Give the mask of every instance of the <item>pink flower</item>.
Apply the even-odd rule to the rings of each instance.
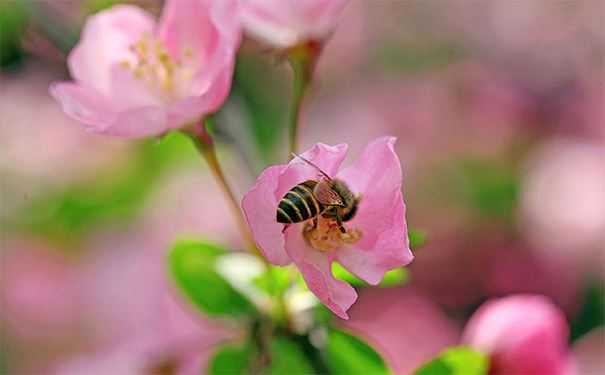
[[[81,122],[91,131],[125,137],[141,137],[160,134],[168,130],[179,127],[206,114],[216,111],[221,105],[229,92],[234,64],[234,55],[239,42],[239,30],[234,15],[233,1],[193,0],[168,0],[157,28],[151,16],[136,6],[120,5],[92,16],[85,25],[80,42],[69,55],[68,64],[74,81],[52,84],[50,90],[68,115]]]
[[[253,36],[277,47],[290,47],[306,41],[324,39],[335,27],[342,10],[346,4],[348,0],[240,0],[240,12],[241,21],[247,32]]]
[[[574,373],[567,346],[568,329],[564,315],[557,307],[544,297],[537,295],[517,295],[487,302],[472,316],[463,335],[463,342],[490,355],[490,374],[546,374],[553,375]]]
[[[278,204],[281,198],[298,184],[310,179],[319,180],[317,171],[299,158],[295,158],[286,165],[275,165],[264,170],[253,187],[243,198],[242,205],[256,242],[264,255],[273,264],[286,265],[292,262],[298,267],[312,292],[329,308],[340,317],[347,319],[346,310],[353,304],[357,297],[355,290],[345,282],[335,279],[331,272],[331,263],[337,261],[350,271],[371,284],[378,284],[386,271],[408,264],[413,258],[408,242],[404,203],[401,189],[402,177],[400,162],[394,150],[395,137],[382,137],[367,145],[360,158],[345,170],[338,171],[347,151],[347,144],[332,146],[319,143],[301,155],[333,178],[344,182],[355,196],[360,197],[357,211],[351,220],[343,222],[347,233],[342,233],[334,220],[320,217],[314,229],[311,219],[299,224],[290,224],[286,228],[276,220]]]

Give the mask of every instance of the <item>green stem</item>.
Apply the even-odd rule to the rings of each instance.
[[[190,136],[199,152],[206,162],[219,186],[226,198],[239,229],[246,247],[250,252],[258,256],[264,261],[266,261],[256,246],[242,212],[238,201],[235,196],[227,181],[217,157],[213,139],[208,132],[207,127],[210,120],[201,120],[189,129],[188,135]]]
[[[293,91],[289,119],[289,158],[292,158],[292,154],[297,152],[298,140],[298,131],[300,119],[302,103],[310,83],[313,63],[313,57],[307,56],[297,56],[291,56],[289,60],[293,71]]]

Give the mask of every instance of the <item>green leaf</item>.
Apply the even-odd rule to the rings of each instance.
[[[209,363],[208,372],[211,375],[229,375],[246,374],[252,359],[252,350],[249,345],[237,346],[233,346],[225,346],[221,348],[216,352],[214,354]]]
[[[314,372],[312,366],[301,347],[294,342],[285,337],[276,337],[271,344],[271,361],[266,372],[269,374],[276,375],[281,375],[286,374],[290,375],[303,374],[313,374]]]
[[[291,283],[290,276],[290,271],[285,267],[268,267],[267,270],[253,280],[253,284],[258,288],[271,296],[278,296],[284,293]]]
[[[385,363],[379,354],[367,344],[358,338],[345,332],[334,329],[330,329],[328,333],[328,339],[326,347],[326,362],[332,374],[367,374],[378,375],[390,373]]]
[[[427,235],[425,231],[414,229],[410,229],[408,232],[409,241],[410,247],[412,250],[416,250],[421,247],[425,245],[427,240]]]
[[[332,272],[335,278],[342,280],[356,287],[364,287],[370,285],[351,273],[338,263],[334,262],[332,265]],[[398,268],[390,271],[386,272],[380,286],[386,287],[387,286],[401,285],[401,284],[405,283],[408,278],[408,271],[404,268]]]
[[[486,375],[488,370],[488,360],[486,356],[478,352],[466,347],[453,347],[442,352],[437,357],[425,364],[414,372],[414,375]]]
[[[605,288],[600,282],[593,282],[588,285],[584,292],[583,300],[579,311],[576,315],[571,324],[571,339],[575,340],[581,337],[585,334],[598,327],[605,325]]]
[[[280,70],[275,68],[275,62],[266,56],[262,56],[243,52],[239,53],[235,70],[231,96],[237,98],[246,111],[247,117],[246,131],[251,133],[255,148],[259,152],[262,159],[265,163],[275,161],[275,151],[282,142],[282,136],[287,129],[286,124],[288,109],[289,87],[286,75]]]
[[[198,241],[179,241],[173,247],[169,256],[169,265],[171,275],[176,284],[188,298],[192,304],[199,308],[202,312],[211,316],[238,316],[255,314],[255,309],[252,303],[215,271],[215,260],[226,251],[216,245]]]
[[[90,233],[108,224],[117,225],[130,222],[137,217],[145,206],[146,200],[165,171],[173,170],[187,163],[197,162],[199,157],[189,139],[178,133],[171,133],[160,140],[146,141],[136,145],[118,168],[107,168],[75,183],[33,198],[30,202],[0,225],[18,231],[32,233],[64,245],[76,245]]]
[[[402,285],[408,280],[409,274],[406,268],[397,268],[386,272],[381,283],[380,282],[380,286],[384,287],[391,286]]]
[[[29,20],[29,14],[23,2],[15,0],[5,0],[0,2],[0,67],[4,68],[18,63],[21,58],[23,53],[21,47],[21,40],[24,36]]]

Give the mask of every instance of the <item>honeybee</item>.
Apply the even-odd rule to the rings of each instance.
[[[326,173],[313,163],[299,155],[292,154],[317,170],[321,177],[317,180],[307,180],[295,186],[285,194],[278,204],[276,215],[277,222],[285,224],[284,230],[291,224],[298,223],[313,219],[313,228],[317,227],[318,216],[328,219],[334,220],[342,233],[347,233],[343,223],[349,221],[355,216],[361,196],[355,196],[343,181],[332,178]]]

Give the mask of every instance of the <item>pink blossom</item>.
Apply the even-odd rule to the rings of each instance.
[[[283,48],[293,46],[306,41],[324,39],[335,27],[342,10],[346,4],[348,0],[240,0],[240,15],[242,24],[248,33],[270,44]]]
[[[471,318],[463,335],[463,342],[490,355],[490,374],[548,374],[553,375],[574,373],[571,364],[570,357],[567,345],[568,329],[564,315],[557,307],[544,297],[537,295],[517,295],[490,301],[483,305],[479,309]]]
[[[242,206],[256,242],[266,258],[273,264],[284,265],[294,262],[301,272],[311,291],[329,308],[340,317],[347,319],[346,310],[356,301],[357,295],[352,286],[334,278],[331,272],[331,263],[336,261],[370,284],[378,284],[386,271],[408,264],[413,258],[408,242],[404,203],[401,189],[402,177],[400,162],[394,150],[395,137],[383,137],[375,140],[366,146],[360,157],[350,166],[339,172],[339,168],[347,152],[347,144],[332,146],[319,143],[300,156],[315,164],[330,176],[347,184],[352,193],[361,197],[357,212],[351,220],[345,222],[346,234],[342,234],[333,220],[321,218],[315,229],[309,221],[299,224],[292,224],[286,227],[275,220],[279,201],[293,186],[310,179],[318,179],[317,171],[299,158],[295,158],[287,164],[271,166],[263,171],[252,188],[243,198]]]
[[[239,42],[239,32],[232,1],[190,0],[168,0],[157,27],[150,15],[135,6],[123,5],[116,6],[92,16],[85,25],[80,41],[70,54],[68,60],[69,69],[74,81],[51,84],[50,92],[62,106],[65,113],[84,124],[90,131],[124,137],[141,137],[160,134],[168,130],[177,128],[206,114],[216,111],[221,105],[229,92],[234,64],[234,55]]]

